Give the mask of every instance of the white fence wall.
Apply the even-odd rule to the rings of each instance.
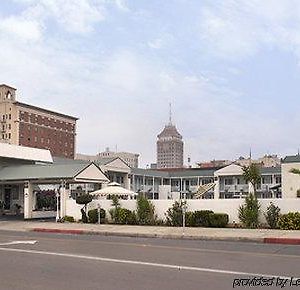
[[[188,211],[203,210],[211,210],[217,213],[227,213],[229,216],[229,222],[239,222],[238,215],[238,209],[240,205],[244,203],[244,199],[201,199],[199,200],[187,200]],[[300,199],[294,198],[296,199],[260,199],[259,201],[261,205],[261,221],[264,222],[265,220],[263,214],[268,206],[272,202],[280,208],[282,214],[292,211],[300,211]],[[175,201],[173,200],[151,200],[155,207],[155,211],[159,219],[165,219],[165,214]],[[82,207],[82,205],[77,205],[74,199],[68,199],[66,205],[66,214],[72,216],[77,220],[81,219],[81,214],[80,210]],[[111,204],[111,200],[93,200],[88,206],[88,210],[92,209],[97,208],[99,202],[101,207],[101,208],[105,209],[108,216],[108,211],[112,208]],[[136,200],[120,200],[121,207],[124,207],[131,210],[136,210]]]

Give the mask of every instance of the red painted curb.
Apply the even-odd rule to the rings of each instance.
[[[300,238],[264,238],[264,243],[281,244],[300,245]]]
[[[65,229],[67,230],[63,229],[54,229],[38,228],[33,228],[32,231],[37,232],[54,233],[71,234],[84,234],[84,231],[82,230],[71,230]]]

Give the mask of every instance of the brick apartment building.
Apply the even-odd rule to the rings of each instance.
[[[7,85],[3,84],[0,87],[0,127],[1,131],[0,136],[0,142],[4,142],[12,144],[50,150],[53,156],[69,158],[74,159],[75,155],[76,122],[79,118],[55,112],[45,109],[16,101],[16,89]]]

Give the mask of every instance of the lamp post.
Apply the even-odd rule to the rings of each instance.
[[[186,194],[184,191],[183,195],[184,199],[182,210],[183,214],[183,236],[185,235],[185,231],[186,217]]]
[[[57,189],[56,194],[56,222],[58,222],[60,218],[59,207],[59,199],[60,195],[59,193],[59,189]]]

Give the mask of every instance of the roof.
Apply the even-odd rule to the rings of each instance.
[[[296,155],[286,156],[282,161],[282,163],[300,163],[300,155],[298,154]]]
[[[53,111],[39,107],[35,106],[20,102],[16,101],[18,102],[14,102],[14,104],[18,106],[23,107],[40,111],[47,113],[56,115],[60,117],[68,118],[76,121],[79,118],[72,116],[61,113]]]
[[[222,176],[241,175],[243,174],[243,170],[242,166],[234,164],[231,164],[227,166],[220,169],[216,171],[215,170],[215,175],[217,176],[221,175]]]
[[[187,176],[194,177],[202,176],[209,177],[213,177],[214,175],[214,171],[216,170],[210,169],[182,169],[184,170],[176,171],[170,171],[169,174],[170,177],[189,177]]]
[[[108,158],[104,158],[98,159],[94,161],[97,165],[104,165],[108,164],[117,159],[119,159],[123,161],[124,162],[121,158],[117,157],[110,157]]]
[[[132,174],[137,175],[144,176],[142,175],[153,177],[164,177],[168,178],[169,176],[169,172],[156,170],[149,169],[135,168],[131,168],[131,172]]]
[[[172,124],[167,124],[169,125],[166,125],[162,131],[158,136],[158,138],[165,137],[176,137],[182,139],[182,135],[178,132],[176,126]]]
[[[131,171],[132,174],[137,175],[143,176],[144,175],[150,177],[160,177],[171,178],[175,177],[177,178],[190,176],[191,177],[205,176],[209,177],[213,177],[214,170],[209,169],[182,169],[174,171],[172,170],[156,170],[150,169],[132,168]]]
[[[0,84],[0,87],[6,87],[10,88],[14,90],[15,90],[17,89],[13,87],[5,84]]]
[[[34,148],[22,146],[9,144],[7,143],[1,143],[0,141],[0,157],[15,159],[32,161],[39,162],[44,162],[51,163],[53,162],[51,154],[49,150],[43,149]]]
[[[52,180],[55,179],[72,179],[82,172],[84,170],[94,163],[85,164],[87,163],[69,163],[67,164],[60,164],[38,165],[27,165],[9,166],[0,168],[0,180],[5,181],[29,180],[44,179]]]
[[[278,173],[279,175],[281,172],[281,167],[279,166],[275,167],[261,167],[260,170],[261,174],[273,173],[274,174]]]

